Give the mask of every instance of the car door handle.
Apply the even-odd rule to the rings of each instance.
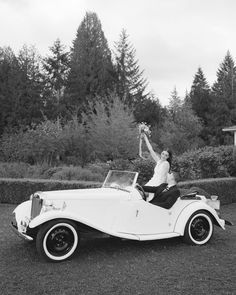
[[[138,217],[139,211],[140,210],[136,210],[136,217]]]

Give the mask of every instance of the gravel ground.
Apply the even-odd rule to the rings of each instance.
[[[82,239],[80,247],[75,256],[69,260],[61,263],[48,263],[40,260],[36,252],[34,245],[26,242],[17,237],[9,228],[11,213],[14,208],[12,205],[0,204],[0,294],[5,295],[51,294],[64,295],[125,294],[176,294],[187,295],[212,294],[216,295],[225,294],[236,294],[236,226],[229,227],[224,231],[216,227],[213,238],[207,245],[200,247],[186,245],[178,238],[156,241],[141,242],[115,239],[106,237],[86,238]],[[230,220],[236,224],[236,203],[222,206],[222,214],[224,218]]]

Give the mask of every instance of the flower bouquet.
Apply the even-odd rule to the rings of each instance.
[[[152,135],[151,134],[150,127],[150,125],[146,124],[147,123],[143,122],[141,123],[140,123],[138,127],[139,129],[139,135],[141,136],[143,133],[147,135],[148,136]]]

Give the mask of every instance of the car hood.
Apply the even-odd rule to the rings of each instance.
[[[123,198],[129,196],[129,192],[123,190],[112,188],[92,188],[88,189],[84,189],[66,190],[51,191],[39,192],[35,193],[40,196],[41,199],[52,200],[70,200],[75,199],[73,200],[82,199],[116,199]]]

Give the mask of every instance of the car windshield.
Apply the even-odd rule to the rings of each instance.
[[[123,189],[129,191],[130,188],[135,186],[137,180],[138,174],[137,172],[123,171],[114,170],[110,170],[103,184],[103,187],[108,187],[112,188]]]

